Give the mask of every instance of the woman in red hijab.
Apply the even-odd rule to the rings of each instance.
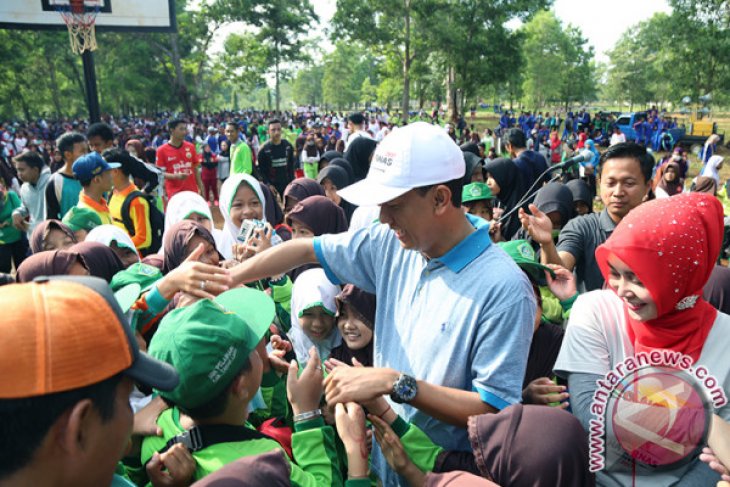
[[[573,412],[589,432],[591,420],[601,420],[606,427],[606,469],[599,473],[598,483],[627,485],[641,477],[647,477],[634,485],[714,485],[719,478],[697,459],[703,436],[703,421],[699,421],[699,437],[694,436],[698,421],[683,423],[676,419],[693,413],[687,401],[656,403],[658,395],[677,398],[683,394],[665,386],[680,376],[703,389],[687,372],[667,372],[668,382],[651,382],[651,368],[637,358],[638,353],[646,358],[656,350],[661,361],[650,365],[686,370],[703,368],[716,381],[704,391],[709,398],[713,386],[726,390],[730,387],[730,361],[726,358],[730,345],[730,317],[714,309],[701,295],[718,257],[723,237],[723,209],[716,197],[699,193],[688,193],[644,203],[629,213],[616,228],[610,238],[596,250],[596,259],[609,288],[584,294],[574,304],[555,371],[568,380]],[[682,448],[676,451],[677,459],[656,448],[661,442],[646,440],[640,450],[652,454],[650,465],[635,460],[637,449],[626,449],[627,428],[616,424],[619,401],[609,399],[603,416],[596,412],[594,396],[598,388],[597,380],[605,380],[610,372],[621,380],[610,396],[618,397],[622,390],[630,389],[638,396],[627,401],[645,412],[662,414],[662,416],[642,417],[633,429],[650,430],[654,438],[670,439]],[[714,411],[724,419],[730,419],[730,408],[716,402]],[[627,364],[634,362],[640,365],[632,370]],[[666,467],[658,471],[653,467],[658,465]],[[704,415],[704,406],[697,409]]]

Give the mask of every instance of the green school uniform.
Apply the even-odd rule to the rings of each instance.
[[[13,211],[21,206],[21,201],[17,194],[13,191],[6,191],[5,197],[0,208],[0,223],[5,223],[4,227],[0,228],[0,245],[11,244],[20,240],[22,236],[21,232],[12,225],[12,215]]]
[[[334,433],[331,427],[325,425],[322,417],[312,420],[295,424],[295,431],[292,436],[292,450],[297,462],[292,462],[290,477],[293,486],[306,487],[333,486],[342,486],[343,482],[335,449]],[[193,480],[197,480],[240,458],[283,449],[275,440],[266,438],[254,438],[254,439],[238,442],[219,443],[192,453],[197,464]],[[142,443],[141,459],[143,464],[149,461],[155,452],[163,449],[169,439],[184,432],[184,428],[180,425],[180,412],[176,407],[162,412],[157,422],[163,433],[162,437],[146,437]],[[246,427],[253,429],[248,423]]]

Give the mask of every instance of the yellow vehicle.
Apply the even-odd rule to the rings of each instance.
[[[679,112],[686,116],[678,120],[678,125],[683,126],[686,130],[680,141],[681,145],[692,146],[698,144],[702,145],[711,134],[719,134],[721,144],[724,139],[724,133],[718,133],[717,123],[713,121],[708,105],[711,100],[710,94],[699,97],[699,103],[692,103],[689,97],[682,98],[685,107]]]

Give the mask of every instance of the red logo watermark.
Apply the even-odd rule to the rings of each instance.
[[[691,358],[678,352],[663,350],[656,350],[649,353],[640,353],[621,362],[601,380],[598,380],[591,407],[593,417],[590,421],[590,469],[594,472],[604,469],[621,470],[638,463],[644,469],[657,470],[674,468],[693,458],[705,443],[713,410],[727,404],[727,399],[721,386],[704,366],[694,366]]]

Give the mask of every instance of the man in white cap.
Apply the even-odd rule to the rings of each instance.
[[[268,250],[231,270],[234,281],[249,282],[308,263],[320,262],[332,283],[349,283],[378,296],[374,335],[374,368],[337,367],[326,380],[326,396],[329,404],[352,401],[364,403],[382,395],[389,395],[392,408],[403,418],[418,425],[442,448],[457,450],[469,450],[466,428],[468,416],[498,411],[520,400],[536,305],[528,279],[502,250],[491,243],[487,222],[461,211],[462,180],[466,170],[462,153],[444,130],[420,121],[394,131],[376,148],[367,178],[338,192],[343,198],[357,205],[380,205],[380,221],[358,231],[307,239],[296,239]],[[399,485],[397,475],[389,470],[380,452],[374,449],[373,466],[385,485]]]

